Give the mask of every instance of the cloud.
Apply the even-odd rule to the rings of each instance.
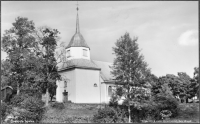
[[[199,41],[198,36],[198,31],[196,30],[189,30],[181,34],[178,40],[179,44],[185,46],[193,46],[198,44],[198,39]]]

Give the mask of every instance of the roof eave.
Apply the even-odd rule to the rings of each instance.
[[[71,66],[58,70],[58,72],[59,72],[71,69],[76,68],[84,69],[97,70],[102,70],[99,68],[93,67],[81,66],[73,65],[75,66]]]

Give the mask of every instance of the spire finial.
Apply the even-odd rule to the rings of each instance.
[[[80,32],[79,25],[78,10],[79,10],[78,5],[78,0],[76,6],[77,4],[77,14],[76,27],[76,33],[79,33]]]

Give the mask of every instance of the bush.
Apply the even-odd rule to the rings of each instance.
[[[191,103],[187,104],[183,103],[179,106],[179,110],[178,115],[183,117],[186,118],[192,118],[190,117],[194,116],[198,115],[199,111],[199,104]]]
[[[18,119],[17,117],[17,120],[25,122],[28,121],[39,122],[42,118],[45,111],[44,104],[44,102],[40,99],[39,98],[30,96],[30,97],[24,99],[22,103],[21,104],[21,111],[17,112],[19,113]]]
[[[3,100],[7,103],[11,103],[10,102],[13,96],[13,94],[8,93],[6,96],[7,97]]]
[[[154,120],[161,120],[162,118],[161,113],[160,115],[161,111],[166,110],[170,111],[173,114],[169,117],[171,118],[175,118],[174,117],[178,116],[178,113],[180,109],[179,108],[179,104],[178,102],[174,97],[170,96],[166,96],[158,94],[159,95],[153,96],[152,95],[152,99],[149,102],[147,107],[146,105],[146,109],[145,107],[147,114],[146,112],[146,117],[149,117],[153,119]]]
[[[4,102],[2,102],[1,105],[1,120],[5,120],[6,117],[8,113],[8,105]]]
[[[11,99],[10,104],[15,107],[20,107],[22,102],[25,101],[23,100],[27,98],[30,96],[23,94],[18,94],[20,95],[16,95]]]
[[[51,107],[56,109],[61,110],[65,108],[64,103],[54,102],[56,103],[52,103],[51,106]]]
[[[99,123],[112,123],[125,122],[124,118],[122,112],[123,114],[122,110],[121,113],[119,108],[117,112],[115,109],[116,108],[110,107],[106,106],[108,107],[102,108],[104,109],[99,109],[97,113],[94,115],[92,120],[94,121],[92,122]]]
[[[116,108],[118,105],[118,99],[117,95],[112,95],[112,96],[109,102],[109,106]]]

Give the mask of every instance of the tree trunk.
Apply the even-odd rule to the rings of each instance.
[[[46,91],[46,95],[45,106],[48,106],[49,100],[49,92],[47,87]]]
[[[131,115],[130,104],[128,106],[129,120],[129,123],[131,123]]]
[[[129,123],[131,123],[131,116],[130,103],[130,98],[129,91],[130,93],[129,89],[130,91],[129,87],[129,83],[128,85],[128,107],[129,119]]]
[[[187,102],[185,103],[188,103],[188,99],[187,96],[185,101]]]
[[[17,83],[17,95],[19,95],[20,91],[19,87],[19,83]]]

